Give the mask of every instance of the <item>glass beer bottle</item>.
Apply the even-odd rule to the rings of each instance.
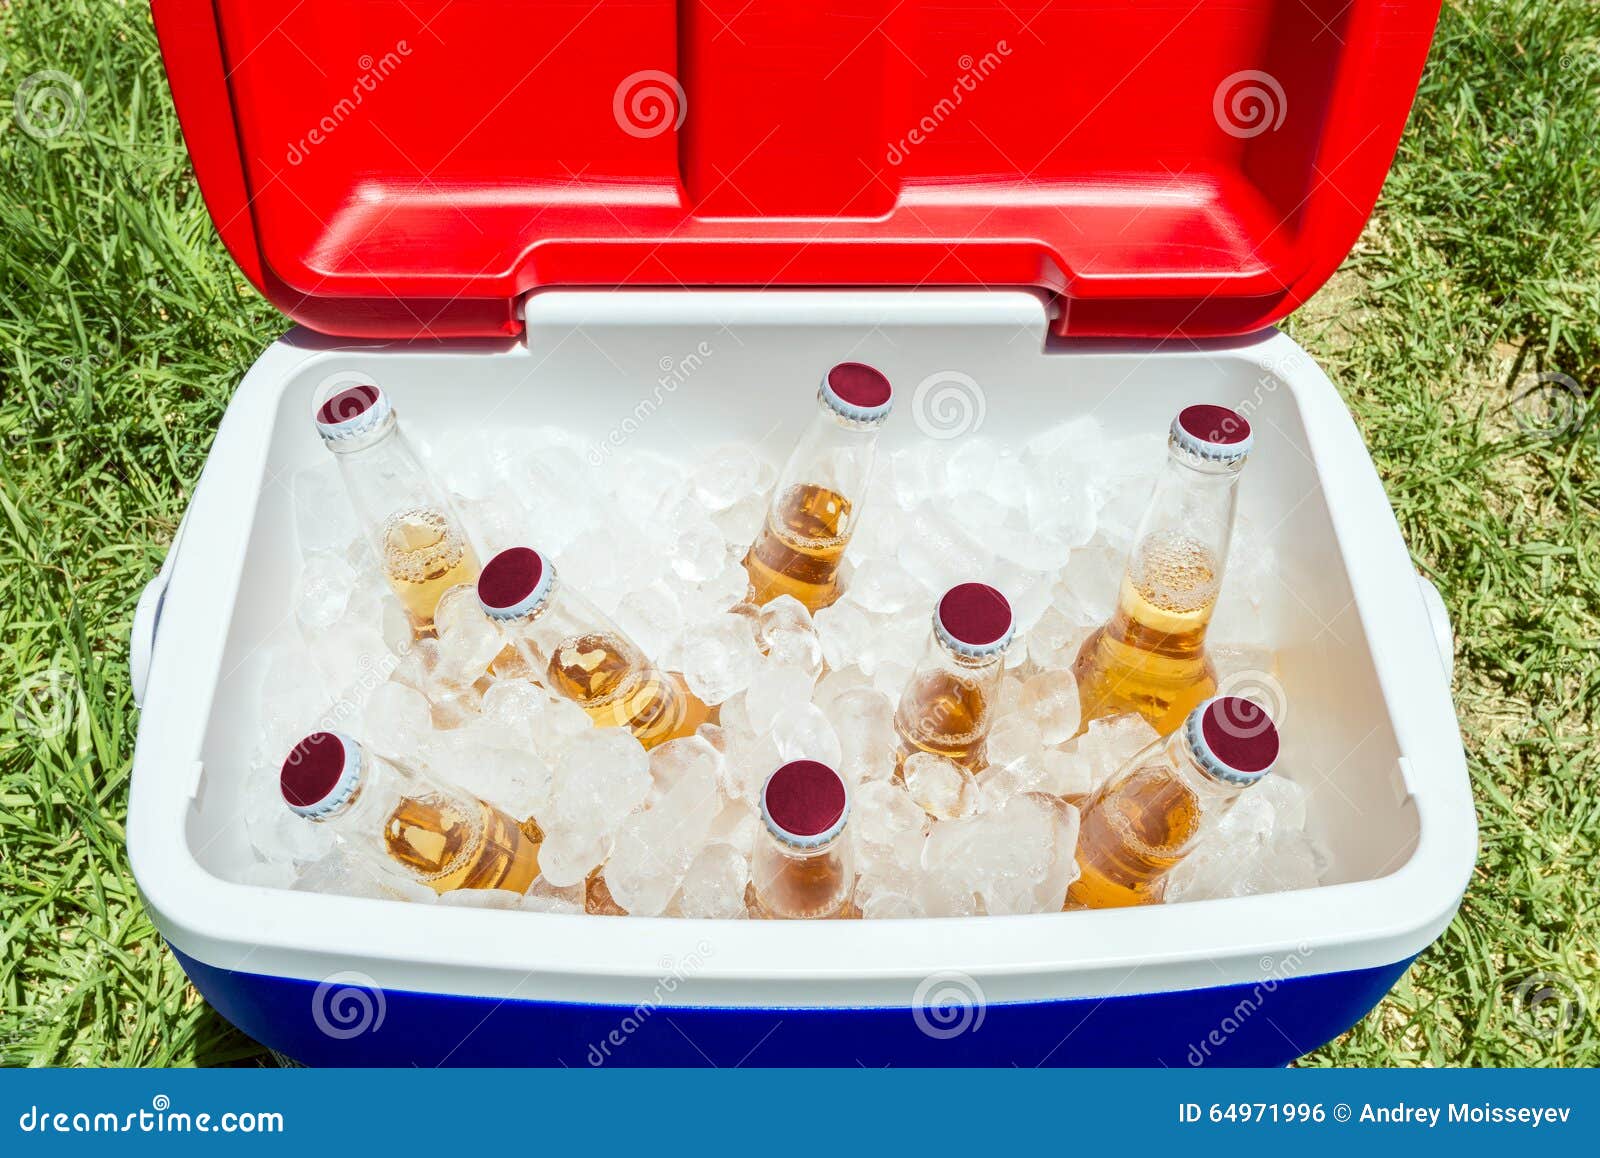
[[[1216,691],[1216,676],[1205,649],[1205,635],[1218,595],[1235,519],[1238,479],[1253,441],[1247,420],[1230,409],[1210,404],[1186,407],[1173,421],[1168,442],[1168,461],[1138,529],[1112,618],[1083,642],[1074,664],[1081,700],[1080,732],[1095,718],[1138,712],[1163,736],[1180,727],[1193,707]]]
[[[897,765],[916,752],[927,752],[950,759],[975,773],[984,769],[986,743],[998,701],[1006,650],[1014,634],[1013,611],[1003,594],[990,585],[966,582],[949,589],[936,604],[931,635],[923,656],[907,682],[893,719],[898,740]]]
[[[1082,810],[1077,855],[1081,876],[1069,887],[1065,908],[1107,908],[1149,904],[1160,901],[1167,873],[1202,841],[1244,792],[1269,773],[1279,753],[1279,737],[1274,723],[1261,707],[1241,697],[1225,696],[1211,698],[1193,709],[1182,728],[1144,748],[1092,795]]]
[[[849,362],[832,367],[818,390],[818,410],[781,471],[762,528],[743,561],[751,582],[751,600],[759,607],[783,594],[794,596],[813,613],[839,599],[838,571],[846,548],[860,518],[860,508],[872,473],[879,433],[892,408],[892,388],[884,374],[865,364]]]
[[[485,802],[439,782],[419,770],[377,756],[346,735],[325,730],[307,736],[291,749],[280,770],[280,790],[287,807],[310,822],[330,825],[339,841],[381,872],[406,874],[440,894],[458,889],[502,889],[523,894],[539,874],[539,830],[532,820],[522,824]]]
[[[830,766],[810,759],[786,763],[768,777],[761,794],[761,813],[765,828],[753,849],[748,899],[752,917],[771,919],[825,919],[849,915],[855,880],[854,855],[844,832],[850,809],[849,793],[840,775]]]
[[[442,488],[429,476],[400,427],[387,395],[374,382],[349,376],[330,387],[334,391],[319,404],[314,415],[316,430],[335,457],[354,508],[374,546],[388,582],[403,606],[417,636],[432,635],[434,611],[441,595],[455,585],[475,580],[479,564],[465,533]]]
[[[627,727],[646,748],[692,734],[709,716],[709,710],[690,690],[680,674],[662,671],[601,611],[579,593],[559,585],[554,566],[533,548],[517,547],[502,551],[489,561],[478,578],[477,593],[482,611],[500,626],[533,675],[544,687],[580,705],[599,726]]]

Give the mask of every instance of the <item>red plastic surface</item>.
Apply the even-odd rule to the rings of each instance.
[[[167,70],[202,190],[225,242],[249,278],[294,319],[331,334],[384,337],[490,335],[518,332],[518,298],[542,287],[699,286],[1038,286],[1060,296],[1057,331],[1065,336],[1200,337],[1247,333],[1281,318],[1323,284],[1355,241],[1378,195],[1419,79],[1440,0],[868,0],[829,6],[797,0],[152,0]]]

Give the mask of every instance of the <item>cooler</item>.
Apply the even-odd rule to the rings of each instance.
[[[198,989],[223,1015],[266,1045],[307,1063],[414,1065],[1284,1064],[1362,1018],[1453,917],[1475,858],[1475,818],[1449,689],[1451,637],[1438,594],[1416,574],[1360,434],[1323,371],[1273,324],[1318,289],[1352,246],[1375,202],[1422,71],[1438,0],[1211,0],[941,5],[920,0],[821,7],[784,0],[360,0],[154,0],[155,24],[207,207],[241,270],[298,325],[263,353],[238,387],[166,562],[138,604],[131,652],[140,719],[128,828],[132,866],[154,919]],[[590,443],[688,456],[729,439],[790,438],[810,415],[818,369],[847,357],[881,366],[903,393],[885,448],[972,433],[1016,443],[1044,425],[1091,413],[1114,435],[1165,427],[1180,404],[1211,401],[1245,411],[1258,438],[1241,495],[1243,515],[1271,531],[1285,581],[1274,624],[1289,717],[1282,764],[1303,786],[1333,865],[1318,889],[1144,909],[965,919],[801,923],[583,917],[398,904],[229,883],[252,854],[239,820],[261,689],[250,658],[291,611],[297,552],[288,475],[325,455],[308,422],[315,387],[340,370],[370,373],[425,440],[557,420]]]

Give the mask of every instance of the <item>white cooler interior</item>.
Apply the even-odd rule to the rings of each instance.
[[[212,875],[234,878],[253,857],[241,820],[241,787],[255,760],[264,644],[292,625],[294,582],[300,563],[289,477],[327,458],[308,421],[315,389],[333,372],[352,368],[371,374],[389,391],[411,437],[425,446],[480,430],[561,425],[592,444],[625,429],[625,448],[682,457],[733,439],[759,441],[769,458],[780,460],[814,409],[815,382],[827,364],[853,358],[880,366],[898,387],[897,412],[883,433],[885,452],[928,437],[915,419],[913,389],[931,375],[952,371],[969,377],[982,390],[980,435],[1015,446],[1046,426],[1090,413],[1113,435],[1164,429],[1180,406],[1201,400],[1245,409],[1257,441],[1241,485],[1241,520],[1274,542],[1282,583],[1267,585],[1262,609],[1267,639],[1279,654],[1279,678],[1289,700],[1280,770],[1307,789],[1312,831],[1332,856],[1324,885],[1380,879],[1405,865],[1419,844],[1419,814],[1402,773],[1402,749],[1379,678],[1375,647],[1353,597],[1350,556],[1366,547],[1364,534],[1337,535],[1325,475],[1339,464],[1319,462],[1307,429],[1306,392],[1340,407],[1325,377],[1282,336],[1205,346],[1126,347],[1104,342],[1046,349],[1044,304],[1029,293],[924,293],[913,295],[857,293],[721,294],[647,294],[558,294],[529,301],[527,343],[339,349],[330,341],[302,334],[279,379],[256,388],[276,391],[260,490],[236,516],[249,527],[200,755],[203,771],[184,831],[194,860]],[[688,363],[681,386],[660,390],[664,369]],[[1168,915],[1156,909],[1118,916],[1159,923]],[[1094,914],[1065,914],[1024,920],[1080,921]],[[401,923],[413,915],[398,904],[386,906]],[[1379,522],[1372,535],[1394,534]]]

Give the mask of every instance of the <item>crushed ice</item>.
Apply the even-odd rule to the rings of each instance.
[[[525,542],[552,553],[563,574],[720,713],[720,723],[646,753],[626,730],[595,728],[582,710],[509,671],[485,686],[480,678],[499,649],[498,637],[466,592],[440,602],[437,639],[414,641],[359,533],[332,461],[298,472],[290,482],[301,553],[292,638],[275,642],[265,660],[259,750],[241,802],[255,860],[238,875],[242,883],[433,903],[430,889],[377,877],[280,803],[276,772],[286,750],[307,731],[335,727],[545,828],[540,877],[524,897],[495,890],[452,892],[436,904],[581,913],[585,878],[602,862],[611,897],[631,914],[742,918],[762,782],[783,761],[805,757],[835,765],[854,789],[849,833],[858,853],[856,904],[865,918],[1056,912],[1076,872],[1077,800],[1156,735],[1138,716],[1098,720],[1076,739],[1079,705],[1070,665],[1083,638],[1109,615],[1133,532],[1163,452],[1160,434],[1111,440],[1092,418],[1077,418],[1012,449],[980,437],[883,453],[845,564],[844,598],[813,616],[789,597],[750,613],[741,556],[758,529],[776,466],[749,445],[727,445],[698,456],[692,466],[622,447],[594,467],[573,438],[553,428],[445,440],[431,459],[484,555]],[[977,776],[935,755],[911,757],[902,783],[894,778],[892,713],[925,641],[933,599],[953,582],[991,581],[1010,598],[1018,624],[985,769]],[[1240,799],[1212,838],[1169,874],[1168,902],[1313,887],[1326,867],[1326,855],[1306,830],[1305,791],[1281,770]],[[1241,517],[1210,636],[1220,677],[1273,670],[1263,597],[1276,562],[1270,545]]]

